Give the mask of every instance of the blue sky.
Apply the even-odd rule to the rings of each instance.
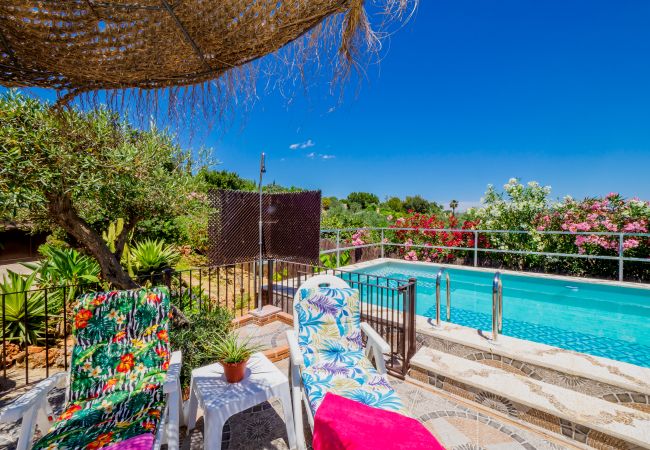
[[[372,191],[380,196],[417,194],[446,204],[452,197],[468,205],[478,201],[489,182],[501,187],[512,176],[553,186],[554,197],[603,195],[613,191],[650,200],[650,3],[646,0],[607,1],[591,0],[550,0],[542,2],[515,0],[422,0],[414,19],[384,43],[381,64],[368,67],[366,80],[351,85],[341,103],[338,96],[330,96],[326,79],[289,103],[277,92],[261,93],[252,110],[237,116],[237,123],[221,131],[200,134],[191,144],[211,146],[223,169],[233,170],[248,178],[257,178],[259,152],[268,153],[267,178],[282,184],[321,189],[324,195],[344,196],[351,191]]]

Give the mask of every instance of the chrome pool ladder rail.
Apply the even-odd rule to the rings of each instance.
[[[503,287],[500,272],[497,271],[494,276],[493,280],[492,295],[492,340],[497,341],[499,335],[502,331],[503,296]]]
[[[440,293],[441,283],[443,272],[446,277],[446,318],[449,323],[450,319],[451,301],[450,278],[449,273],[444,269],[446,268],[441,268],[437,274],[436,279],[436,326],[440,326],[441,320]]]

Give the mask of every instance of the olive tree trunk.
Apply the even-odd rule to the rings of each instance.
[[[48,197],[48,210],[52,219],[68,233],[72,236],[90,252],[99,263],[103,277],[113,285],[120,289],[130,289],[138,287],[137,283],[131,278],[121,265],[117,256],[111,252],[103,238],[94,230],[78,215],[73,206],[69,195],[62,196],[52,195]]]
[[[103,238],[84,221],[76,212],[68,195],[64,196],[50,195],[48,199],[48,210],[52,219],[87,249],[99,263],[102,276],[114,286],[119,289],[133,289],[139,286],[129,275],[120,264],[120,260],[127,234],[135,227],[137,219],[130,219],[118,239],[118,244],[115,253],[111,252]],[[171,305],[172,317],[172,324],[176,327],[187,326],[190,322],[185,316],[175,305]]]

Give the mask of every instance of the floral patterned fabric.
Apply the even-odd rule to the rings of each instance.
[[[298,341],[306,362],[301,374],[312,413],[315,414],[327,391],[379,408],[405,413],[402,402],[385,375],[379,374],[370,361],[365,357],[360,327],[360,304],[358,291],[354,289],[315,288],[300,290],[300,300],[295,306],[298,323]]]
[[[80,298],[74,312],[74,330],[75,344],[72,354],[70,381],[70,402],[47,434],[34,445],[35,449],[97,449],[145,433],[156,433],[165,404],[163,385],[169,364],[170,352],[168,333],[170,309],[169,292],[165,287],[157,288],[87,294]]]

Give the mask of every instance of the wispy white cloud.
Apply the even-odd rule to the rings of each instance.
[[[312,158],[316,157],[316,153],[312,152],[306,155],[308,158]]]
[[[335,158],[335,155],[327,154],[322,154],[324,155],[320,155],[322,159],[326,160]]]
[[[315,142],[310,139],[307,139],[309,140],[299,143],[295,143],[290,145],[289,148],[292,150],[300,149],[304,149],[312,147],[316,145]]]

